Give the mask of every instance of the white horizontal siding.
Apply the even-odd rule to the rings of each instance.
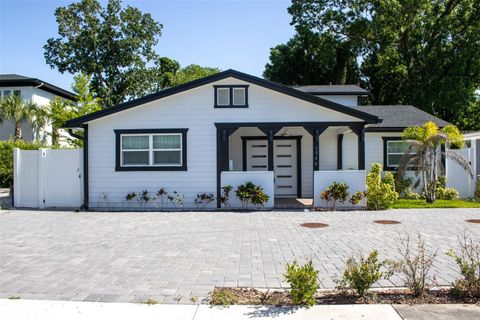
[[[317,96],[346,106],[357,106],[358,104],[358,96],[354,95],[319,95]]]
[[[249,85],[249,108],[239,109],[213,109],[213,84],[210,84],[93,121],[89,125],[89,175],[90,205],[95,206],[101,193],[108,193],[111,201],[122,202],[128,192],[139,192],[146,189],[153,193],[161,187],[166,187],[168,192],[176,191],[186,196],[186,207],[193,207],[193,201],[197,193],[216,193],[216,133],[215,122],[294,122],[317,121],[360,121],[353,117],[279,93],[254,85]],[[164,172],[160,171],[140,172],[115,172],[115,138],[114,129],[142,129],[144,128],[188,128],[187,139],[187,161],[188,171]],[[305,180],[305,193],[311,193],[313,176],[311,156],[312,150],[310,135],[305,135],[302,144],[302,168],[306,168],[301,177]],[[328,154],[321,157],[321,163],[330,168],[334,163],[336,155],[329,142],[325,141],[324,146],[331,149]],[[246,83],[235,79],[225,79],[214,84],[244,84]],[[241,158],[232,155],[234,162],[241,164]],[[238,148],[238,144],[234,142],[230,148]],[[288,134],[295,135],[294,129]]]

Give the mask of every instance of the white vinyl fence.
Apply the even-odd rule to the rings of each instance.
[[[447,157],[446,160],[446,165],[447,187],[453,188],[457,190],[461,198],[470,198],[474,196],[475,184],[475,177],[480,173],[474,172],[476,171],[475,164],[475,149],[471,147],[452,151],[459,153],[469,161],[472,167],[474,178],[470,177],[466,170],[453,160]]]
[[[67,207],[76,208],[81,206],[83,199],[83,154],[81,149],[50,149],[26,150],[14,149],[14,207],[21,207],[37,208],[56,207]]]
[[[330,186],[333,182],[346,183],[349,187],[348,191],[351,195],[358,191],[362,192],[366,191],[366,170],[344,170],[342,171],[314,171],[314,207],[327,207],[327,202],[320,198],[320,194]],[[366,200],[364,199],[356,206],[363,207],[366,205]],[[351,206],[348,202],[343,204],[338,204],[338,207],[346,207]]]

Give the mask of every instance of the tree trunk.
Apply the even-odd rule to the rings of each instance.
[[[15,127],[14,140],[16,141],[21,139],[21,123],[17,122],[16,124],[15,122]]]
[[[58,146],[59,142],[59,138],[60,134],[59,133],[59,129],[54,127],[52,129],[52,145],[54,146]]]

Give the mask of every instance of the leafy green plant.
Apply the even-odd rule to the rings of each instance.
[[[18,148],[22,150],[36,150],[40,148],[45,147],[41,143],[35,142],[28,142],[21,140],[10,140],[6,141],[0,141],[0,187],[5,188],[10,188],[13,184],[13,149]]]
[[[344,203],[348,197],[349,195],[348,191],[349,187],[346,183],[333,182],[330,186],[321,193],[320,197],[326,201],[327,201],[327,206],[332,210],[336,209],[335,208],[336,202],[339,201],[340,203]]]
[[[319,288],[320,284],[318,280],[318,271],[316,271],[311,260],[302,266],[298,265],[297,260],[292,263],[287,263],[284,276],[286,280],[290,285],[291,289],[290,293],[295,304],[312,306],[316,303],[314,296]]]
[[[384,178],[382,178],[381,173],[382,168],[381,164],[373,163],[370,171],[367,175],[366,181],[367,187],[367,208],[373,210],[382,210],[390,208],[398,198],[398,194],[395,190],[394,180],[393,174],[389,172],[386,173]]]
[[[230,194],[233,189],[234,188],[230,185],[227,185],[222,187],[222,194],[220,198],[221,203],[225,206],[223,207],[229,208],[230,206],[229,199],[230,201]]]
[[[396,260],[388,261],[395,271],[400,272],[404,275],[406,280],[405,285],[417,296],[423,295],[428,287],[430,282],[428,275],[437,255],[437,251],[433,252],[428,252],[425,242],[420,233],[418,235],[417,241],[414,245],[408,235],[406,238],[401,238],[396,242],[397,246],[397,250],[400,256],[400,258]]]
[[[445,200],[454,200],[459,198],[459,194],[457,190],[453,188],[449,188],[437,187],[436,192],[436,199]]]
[[[410,188],[407,188],[404,192],[404,199],[414,200],[418,200],[424,198],[424,196],[414,191]]]
[[[446,254],[454,259],[458,266],[462,278],[454,280],[452,292],[455,296],[461,297],[480,298],[480,244],[467,234],[465,231],[462,236],[458,236],[458,240],[460,247],[460,252],[450,249]]]
[[[210,203],[214,200],[214,198],[213,194],[208,194],[202,193],[204,194],[197,194],[197,196],[195,200],[194,201],[195,205],[199,208],[204,208]]]
[[[132,201],[136,199],[138,195],[136,192],[131,192],[127,194],[125,198],[125,199],[128,204],[128,206],[130,209],[132,205]]]
[[[352,206],[355,206],[359,204],[366,196],[366,192],[358,191],[356,192],[350,196],[349,200],[348,200]]]
[[[472,169],[468,160],[456,151],[448,148],[444,150],[440,147],[449,144],[454,144],[459,147],[463,146],[464,142],[463,137],[459,129],[453,125],[448,125],[440,129],[434,122],[429,121],[420,127],[413,127],[407,128],[403,131],[402,136],[403,140],[409,143],[409,147],[401,159],[398,168],[398,173],[399,177],[403,176],[407,170],[414,169],[416,176],[421,175],[424,186],[425,199],[429,203],[433,203],[436,199],[436,190],[438,186],[445,188],[445,180],[439,176],[439,171],[443,170],[442,156],[450,159],[456,162],[467,172],[470,177],[473,177]]]
[[[372,285],[382,279],[387,279],[391,274],[391,270],[383,271],[380,270],[385,267],[387,263],[386,261],[378,262],[378,252],[374,249],[367,257],[359,256],[358,260],[354,257],[350,257],[346,262],[346,268],[340,280],[337,280],[337,288],[343,291],[352,290],[356,292],[361,298],[365,297]]]
[[[237,187],[236,191],[236,195],[240,200],[242,204],[242,209],[247,209],[250,202],[251,204],[258,206],[263,206],[269,200],[269,196],[263,192],[263,188],[260,186],[258,186],[251,182],[248,182],[244,184]]]
[[[409,189],[411,190],[411,187],[413,183],[413,178],[409,177],[400,177],[396,171],[394,174],[394,178],[395,190],[399,195],[400,197],[404,196],[406,191]]]

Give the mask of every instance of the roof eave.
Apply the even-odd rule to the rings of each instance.
[[[374,124],[382,121],[377,116],[342,105],[287,86],[246,74],[233,70],[228,70],[199,79],[174,87],[162,90],[162,91],[148,95],[144,97],[129,101],[116,106],[105,109],[67,121],[65,128],[78,127],[90,121],[135,107],[147,103],[179,93],[204,85],[230,77],[257,85],[298,98],[302,100],[316,104],[363,120],[368,124]]]
[[[26,78],[24,79],[18,79],[0,80],[0,87],[17,87],[34,86],[32,87],[38,86],[42,86],[38,88],[56,95],[73,101],[77,101],[77,95],[64,89],[43,81],[39,79],[33,78]]]

